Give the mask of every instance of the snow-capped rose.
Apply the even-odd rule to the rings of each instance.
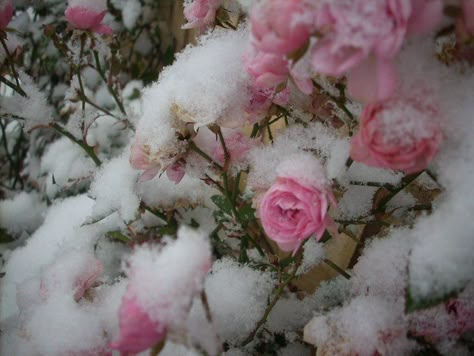
[[[277,243],[282,251],[291,251],[295,253],[306,239],[313,235],[318,241],[322,236],[327,226],[331,221],[327,214],[330,203],[335,205],[335,199],[327,184],[322,167],[317,159],[310,154],[303,154],[290,157],[277,167],[277,176],[276,180],[263,196],[258,210],[262,225],[268,237]]]
[[[258,88],[266,89],[275,87],[287,80],[289,72],[289,65],[287,60],[282,55],[252,50],[245,55],[244,60],[248,73],[254,78],[254,85]]]
[[[262,4],[254,8],[250,16],[251,21],[252,41],[253,45],[259,50],[265,52],[283,55],[288,54],[304,45],[308,40],[313,30],[313,26],[312,19],[307,15],[309,10],[305,1],[299,0],[274,0],[262,2]]]
[[[0,0],[0,30],[1,30],[5,29],[11,20],[13,16],[14,9],[13,4],[11,0]]]
[[[185,1],[184,8],[184,16],[188,22],[181,28],[188,29],[197,28],[204,29],[210,26],[214,23],[215,19],[216,13],[221,4],[221,0],[190,0]]]
[[[69,0],[69,3],[65,13],[66,18],[70,25],[77,29],[84,30],[89,30],[100,34],[111,35],[113,32],[109,26],[101,23],[105,16],[107,11],[106,2],[101,0],[97,1],[87,0]]]
[[[437,109],[428,105],[423,105],[410,99],[394,99],[383,104],[370,105],[365,108],[361,115],[359,131],[353,137],[351,141],[351,157],[356,161],[362,162],[370,166],[401,170],[409,174],[425,169],[438,151],[438,147],[442,139],[442,134],[436,119],[439,115]]]
[[[155,345],[164,338],[166,334],[176,329],[180,329],[186,321],[194,297],[199,294],[203,287],[204,279],[211,266],[211,251],[209,242],[205,233],[186,227],[181,227],[178,231],[176,240],[168,241],[167,245],[162,248],[145,245],[136,248],[129,260],[127,274],[129,278],[129,283],[119,309],[120,337],[109,346],[124,353],[139,353]]]
[[[138,353],[154,346],[166,336],[166,327],[158,322],[153,322],[145,311],[137,304],[136,299],[133,295],[129,287],[122,301],[119,312],[120,338],[109,345],[111,349],[116,349],[125,354],[132,353]]]

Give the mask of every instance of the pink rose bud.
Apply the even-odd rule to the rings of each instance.
[[[262,89],[273,88],[286,81],[289,73],[289,65],[285,57],[281,55],[263,52],[252,50],[245,55],[244,59],[244,63],[249,74],[253,77],[255,86]]]
[[[351,157],[356,161],[362,162],[370,166],[402,170],[408,174],[420,171],[426,168],[437,152],[442,136],[437,120],[439,113],[438,109],[432,105],[420,103],[412,99],[397,98],[383,104],[367,106],[362,113],[359,130],[353,137],[351,141]]]
[[[149,348],[154,346],[166,336],[166,330],[165,326],[151,320],[148,314],[139,306],[134,297],[129,297],[131,288],[129,287],[120,307],[119,314],[120,336],[119,340],[112,342],[109,346],[113,349],[119,350],[123,353],[138,353]]]
[[[249,88],[251,95],[250,100],[246,109],[246,113],[248,116],[248,121],[252,124],[260,120],[264,116],[266,115],[268,110],[273,103],[278,105],[283,106],[287,105],[289,101],[290,93],[288,88],[285,88],[277,93],[275,93],[275,88],[261,89],[253,86]]]
[[[102,21],[106,14],[107,10],[106,2],[103,0],[69,0],[69,3],[65,13],[66,18],[70,25],[79,30],[89,30],[100,34],[111,35],[113,32],[109,26],[101,24]]]
[[[59,258],[46,269],[40,283],[40,289],[43,299],[48,299],[51,294],[56,293],[70,293],[76,301],[80,299],[88,289],[92,287],[103,271],[101,262],[91,254],[75,251],[64,255]]]
[[[194,28],[205,29],[209,27],[214,24],[216,13],[221,4],[221,0],[186,0],[184,6],[184,15],[188,22],[181,27],[184,29],[190,29]]]
[[[270,239],[276,242],[282,251],[293,251],[293,255],[305,240],[312,236],[319,240],[323,235],[328,223],[332,222],[327,213],[330,204],[336,205],[334,197],[328,186],[322,167],[317,159],[309,153],[293,156],[282,162],[277,168],[277,180],[264,195],[259,206],[259,214],[265,232]]]
[[[293,51],[303,46],[309,39],[314,27],[309,7],[304,0],[273,0],[271,1],[266,1],[254,8],[250,16],[253,45],[260,51],[282,55],[288,54]]]
[[[12,19],[14,10],[13,4],[11,0],[0,0],[0,30],[4,30]]]

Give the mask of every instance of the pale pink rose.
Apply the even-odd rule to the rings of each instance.
[[[315,158],[310,155],[300,155],[284,162],[277,167],[278,176],[273,184],[266,192],[261,199],[258,211],[264,231],[270,239],[276,242],[281,250],[296,252],[304,241],[313,235],[318,241],[323,235],[328,224],[332,221],[327,214],[330,203],[335,204],[334,196],[328,187],[322,172],[322,168]]]
[[[313,20],[306,1],[300,0],[273,0],[264,2],[260,5],[255,7],[250,16],[252,36],[252,43],[260,51],[282,55],[288,54],[304,45],[308,41],[310,36],[314,29]]]
[[[138,353],[154,346],[166,336],[166,327],[158,322],[152,321],[146,311],[141,308],[133,294],[131,287],[129,286],[120,306],[119,313],[120,338],[109,345],[110,348],[118,350],[122,353]]]
[[[4,30],[12,19],[14,10],[13,4],[11,0],[0,0],[0,30]]]
[[[474,311],[473,284],[471,283],[466,288],[458,297],[436,306],[429,309],[416,312],[410,315],[410,331],[414,334],[422,337],[428,341],[435,344],[448,341],[454,341],[458,339],[465,333],[474,330]]]
[[[362,112],[358,131],[351,139],[351,157],[356,161],[362,162],[370,166],[401,170],[408,174],[420,171],[426,168],[437,152],[442,139],[442,134],[436,119],[439,115],[438,109],[429,105],[424,105],[409,99],[394,99],[383,104],[367,106]]]
[[[284,88],[282,91],[276,92],[275,88],[262,89],[253,86],[249,89],[251,93],[250,101],[246,109],[246,113],[248,116],[248,121],[252,124],[258,121],[267,114],[267,112],[272,104],[273,103],[280,106],[284,106],[288,104],[290,97],[290,92],[288,88]]]
[[[240,129],[235,129],[221,128],[222,135],[224,139],[231,161],[235,162],[243,160],[252,146],[252,143],[250,139],[246,137]],[[225,156],[222,144],[217,135],[208,129],[203,127],[198,132],[198,133],[194,139],[195,144],[202,150],[208,154],[215,161],[220,164],[225,164]]]
[[[181,27],[184,29],[188,29],[197,28],[204,29],[210,26],[214,23],[215,19],[216,13],[221,4],[221,0],[194,0],[190,1],[185,1],[184,8],[184,15],[188,22]]]
[[[312,63],[315,70],[326,75],[340,76],[358,65],[372,52],[378,57],[385,58],[392,58],[399,50],[405,36],[407,25],[411,12],[411,0],[356,0],[352,1],[337,0],[323,4],[319,11],[323,12],[326,20],[322,29],[323,34],[321,38],[312,49]]]
[[[286,82],[289,72],[289,66],[288,62],[283,55],[276,54],[259,51],[251,50],[244,57],[244,63],[248,72],[254,78],[254,86],[262,89],[273,88],[281,84]]]
[[[426,33],[433,30],[441,21],[443,17],[443,0],[412,0],[412,7],[411,16],[409,20],[407,30],[409,34],[413,34],[418,35]],[[471,0],[468,1],[472,2]]]
[[[69,5],[65,11],[65,15],[67,20],[74,28],[82,30],[89,30],[100,34],[111,35],[113,32],[111,28],[107,25],[104,25],[101,23],[106,14],[106,10],[98,11],[94,8],[90,8],[82,6],[73,6]]]
[[[395,65],[391,60],[379,59],[372,55],[348,73],[347,84],[348,94],[354,99],[367,104],[372,104],[384,101],[389,99],[395,91],[397,83],[397,75]]]
[[[43,300],[48,299],[51,294],[58,293],[71,293],[77,302],[89,288],[91,288],[103,272],[102,263],[92,255],[75,252],[71,252],[61,257],[48,267],[43,274],[40,283],[40,290]]]
[[[177,161],[166,170],[166,174],[169,180],[173,181],[176,184],[180,183],[180,182],[183,178],[185,174],[185,166],[184,162],[180,161]]]
[[[159,173],[160,169],[160,164],[157,158],[152,155],[150,147],[137,138],[131,146],[131,152],[130,156],[129,161],[132,167],[139,170],[144,170],[139,179],[141,181],[147,181],[152,179]]]

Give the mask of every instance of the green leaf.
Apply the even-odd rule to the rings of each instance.
[[[131,239],[117,230],[118,231],[110,231],[105,234],[106,236],[107,237],[113,240],[116,240],[124,243],[128,243],[132,240]]]
[[[414,298],[408,287],[406,290],[406,296],[405,309],[406,313],[411,313],[416,311],[430,308],[437,305],[445,302],[452,298],[456,297],[462,290],[456,290],[442,296],[428,299],[418,299]]]
[[[252,207],[250,203],[246,203],[246,204],[242,206],[242,207],[239,211],[239,215],[242,222],[246,225],[251,221],[255,220],[255,209],[253,208]]]
[[[222,211],[228,215],[232,215],[232,207],[230,202],[224,197],[220,195],[215,195],[211,197],[211,199],[218,208]]]
[[[177,226],[173,224],[169,225],[166,225],[158,228],[158,231],[160,235],[170,235],[172,236],[176,234],[177,230]]]
[[[14,241],[14,238],[9,235],[6,231],[6,230],[0,228],[0,242],[1,244],[5,243],[9,243]]]
[[[249,262],[249,258],[247,254],[248,245],[248,241],[245,236],[243,236],[240,241],[240,247],[239,262],[241,263],[245,263]]]

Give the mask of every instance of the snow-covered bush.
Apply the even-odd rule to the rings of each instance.
[[[196,0],[174,1],[136,0],[0,0],[0,355],[109,355],[113,354],[208,355],[312,355],[336,355],[469,354],[474,352],[474,191],[471,186],[474,169],[474,0]]]

